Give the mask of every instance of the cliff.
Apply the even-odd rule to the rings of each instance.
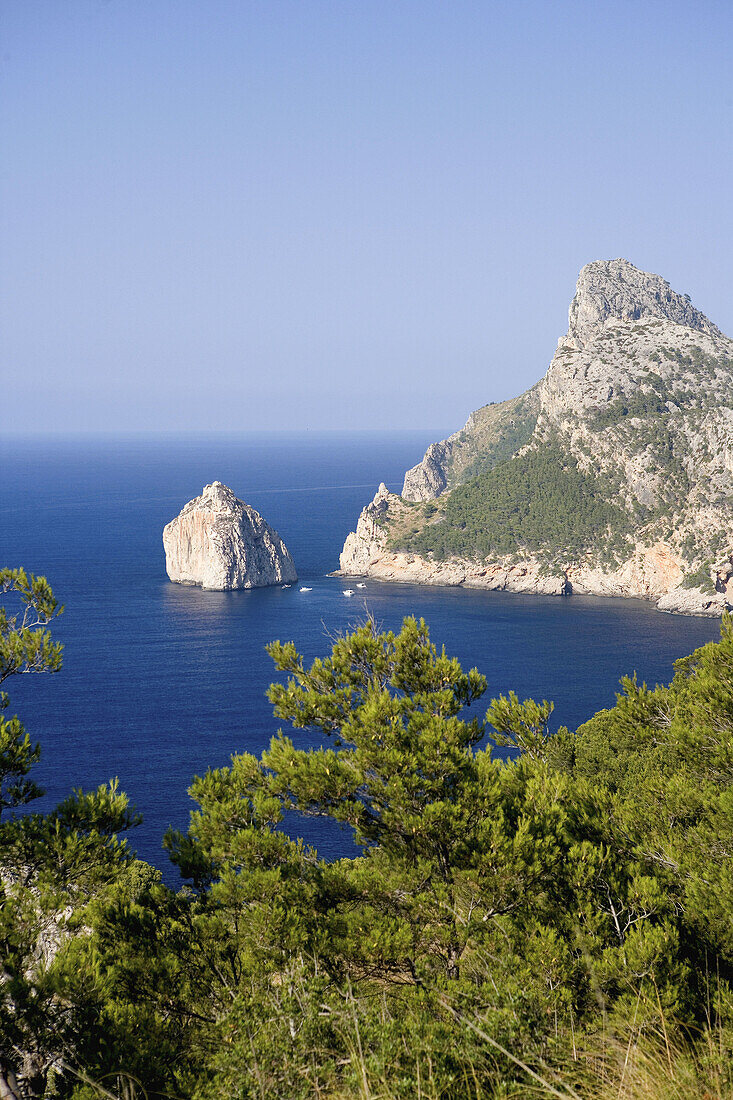
[[[429,448],[421,463],[406,473],[401,498],[382,489],[363,512],[341,555],[340,572],[419,582],[566,594],[575,592],[654,598],[662,610],[716,615],[733,605],[733,341],[658,275],[641,271],[625,260],[592,262],[582,269],[569,311],[569,323],[543,379],[520,397],[475,411],[461,431]]]
[[[216,481],[204,488],[200,496],[187,503],[178,516],[164,527],[163,536],[167,574],[172,581],[217,590],[261,587],[297,581],[297,575],[292,558],[281,538],[265,521],[257,511],[238,499],[226,485]]]

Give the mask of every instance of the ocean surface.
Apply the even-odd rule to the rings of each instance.
[[[278,727],[264,693],[274,675],[264,644],[274,639],[293,640],[308,659],[328,652],[330,635],[364,618],[367,610],[386,628],[398,628],[405,615],[424,616],[438,645],[487,676],[490,695],[510,691],[555,701],[554,723],[575,727],[598,709],[613,704],[620,676],[635,672],[647,683],[667,682],[675,659],[719,635],[718,621],[662,615],[642,601],[576,597],[565,599],[371,582],[353,598],[344,597],[345,582],[325,576],[336,567],[344,538],[381,481],[399,492],[404,470],[419,460],[428,443],[446,433],[428,432],[60,439],[8,438],[0,441],[0,563],[47,575],[66,611],[54,626],[54,636],[64,643],[64,668],[56,675],[17,677],[6,682],[12,705],[44,752],[34,776],[48,792],[40,807],[48,808],[75,787],[92,788],[116,776],[145,819],[129,840],[141,856],[166,869],[160,838],[169,825],[185,829],[192,804],[186,792],[193,776],[227,763],[232,752],[260,753]],[[283,536],[309,594],[296,587],[215,594],[169,583],[165,572],[161,528],[208,483],[218,478],[259,511]],[[353,850],[349,836],[323,823],[291,821],[289,827],[331,857]]]

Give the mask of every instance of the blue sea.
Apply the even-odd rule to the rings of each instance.
[[[381,481],[399,492],[404,470],[419,460],[428,443],[446,433],[428,432],[51,439],[9,437],[0,442],[0,563],[47,575],[66,611],[53,628],[64,647],[64,668],[53,676],[23,676],[6,682],[12,705],[44,752],[35,776],[47,791],[44,808],[64,797],[72,787],[92,788],[115,776],[145,818],[130,840],[141,856],[165,868],[161,839],[168,825],[185,829],[192,803],[186,792],[193,776],[227,763],[233,752],[260,753],[278,727],[264,693],[274,674],[264,647],[271,639],[293,640],[308,659],[329,651],[329,636],[372,614],[385,628],[398,628],[405,615],[424,616],[438,645],[487,676],[489,697],[506,691],[555,701],[554,723],[575,727],[598,709],[613,704],[620,676],[635,672],[648,683],[669,681],[674,660],[719,635],[718,621],[662,615],[642,601],[575,597],[564,599],[370,582],[358,597],[344,598],[345,582],[325,576],[336,567],[344,538]],[[277,528],[293,555],[306,594],[297,587],[215,594],[169,583],[165,571],[161,529],[207,482],[222,480]],[[320,823],[292,821],[288,824],[329,858],[352,850],[349,836]]]

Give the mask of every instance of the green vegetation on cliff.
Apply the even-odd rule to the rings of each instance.
[[[453,490],[445,501],[441,517],[423,527],[415,534],[403,540],[399,547],[440,560],[455,556],[480,561],[490,556],[526,551],[532,553],[544,551],[572,554],[597,545],[603,535],[611,545],[622,545],[623,536],[630,530],[630,521],[624,511],[612,502],[614,488],[607,477],[597,477],[580,469],[576,460],[553,442],[530,450],[503,463]]]
[[[489,405],[473,414],[471,430],[460,433],[448,469],[448,479],[451,484],[465,482],[507,460],[529,442],[536,426],[538,409],[536,396],[531,394],[496,405]]]
[[[615,708],[600,712],[577,731],[550,731],[551,704],[500,696],[478,712],[488,681],[433,647],[425,623],[408,618],[399,633],[379,632],[372,621],[335,640],[330,653],[308,665],[291,642],[268,647],[280,677],[269,691],[276,719],[293,730],[277,732],[261,758],[245,754],[193,781],[194,810],[187,833],[168,833],[165,846],[187,885],[176,894],[114,838],[133,821],[120,795],[77,795],[49,816],[12,816],[0,824],[0,1094],[7,1100],[159,1100],[172,1096],[194,1100],[358,1100],[560,1097],[564,1100],[723,1098],[733,1094],[733,623],[725,618],[720,639],[678,662],[671,685],[652,689],[625,679]],[[60,657],[44,627],[55,608],[51,591],[31,578],[43,614],[24,634],[19,620],[1,619],[4,650],[19,672],[40,653],[38,669],[55,670]],[[354,855],[330,863],[283,831],[297,816],[327,818],[353,831]],[[20,728],[3,726],[0,766],[11,810],[24,801],[22,785],[35,758]],[[28,580],[16,577],[16,594],[27,601]]]
[[[555,572],[565,564],[610,566],[628,559],[633,548],[650,550],[662,539],[679,555],[681,569],[692,575],[706,559],[730,558],[733,515],[733,480],[730,467],[733,343],[657,276],[640,271],[625,261],[599,261],[583,269],[570,310],[568,334],[560,341],[545,377],[523,395],[472,412],[463,430],[428,450],[422,463],[407,472],[403,492],[407,503],[436,498],[439,512],[432,516],[413,515],[408,524],[404,509],[392,503],[384,522],[389,531],[386,549],[411,551],[435,563],[456,557],[478,563],[506,556],[517,562],[530,553]],[[362,556],[369,572],[369,547]],[[374,572],[384,567],[375,555]],[[709,578],[700,598],[709,594]]]

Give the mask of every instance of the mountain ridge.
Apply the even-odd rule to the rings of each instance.
[[[567,324],[544,377],[518,397],[474,411],[461,431],[429,447],[422,461],[406,473],[401,497],[381,490],[363,512],[341,555],[340,572],[416,581],[543,592],[629,595],[660,600],[660,609],[716,615],[733,604],[733,341],[662,278],[619,259],[592,262],[581,269]]]

